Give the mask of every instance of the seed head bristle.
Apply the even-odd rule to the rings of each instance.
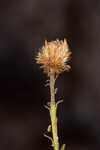
[[[71,51],[70,51],[66,40],[64,38],[64,41],[60,40],[57,39],[57,40],[49,42],[45,41],[45,43],[43,47],[41,49],[36,58],[36,63],[41,65],[41,69],[42,67],[45,73],[46,72],[48,75],[50,72],[54,72],[59,74],[60,73],[64,71],[69,71],[71,67],[68,64],[69,58],[70,60]]]

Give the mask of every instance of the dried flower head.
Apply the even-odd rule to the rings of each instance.
[[[68,47],[67,41],[66,40],[62,41],[56,40],[57,41],[53,41],[49,42],[45,41],[45,44],[41,49],[36,58],[36,61],[37,63],[43,65],[40,67],[44,69],[44,73],[45,72],[49,74],[51,72],[60,73],[64,71],[68,71],[70,70],[70,66],[67,64],[70,58],[71,53]]]

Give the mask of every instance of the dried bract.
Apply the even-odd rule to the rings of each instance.
[[[68,47],[67,41],[66,40],[62,41],[56,40],[57,41],[53,41],[49,42],[45,41],[45,44],[41,49],[36,58],[36,62],[42,66],[40,67],[44,69],[44,73],[45,71],[48,75],[51,72],[58,73],[58,74],[64,71],[69,71],[71,67],[67,64],[70,58],[71,53]]]

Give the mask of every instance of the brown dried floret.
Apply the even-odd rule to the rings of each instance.
[[[71,53],[68,47],[67,41],[66,40],[62,41],[56,40],[57,41],[53,41],[49,42],[45,41],[45,44],[41,49],[36,58],[36,62],[42,66],[40,67],[44,69],[44,73],[45,72],[49,74],[50,72],[54,72],[59,74],[60,73],[64,71],[69,71],[71,67],[67,64],[70,58]]]

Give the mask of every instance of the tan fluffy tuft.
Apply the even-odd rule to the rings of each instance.
[[[62,41],[57,40],[55,41],[47,42],[46,40],[45,43],[43,47],[41,49],[36,58],[36,62],[42,66],[40,67],[44,69],[44,73],[45,72],[49,74],[51,72],[60,73],[64,71],[69,71],[71,67],[67,64],[70,58],[71,53],[68,47],[67,41],[66,40]]]

